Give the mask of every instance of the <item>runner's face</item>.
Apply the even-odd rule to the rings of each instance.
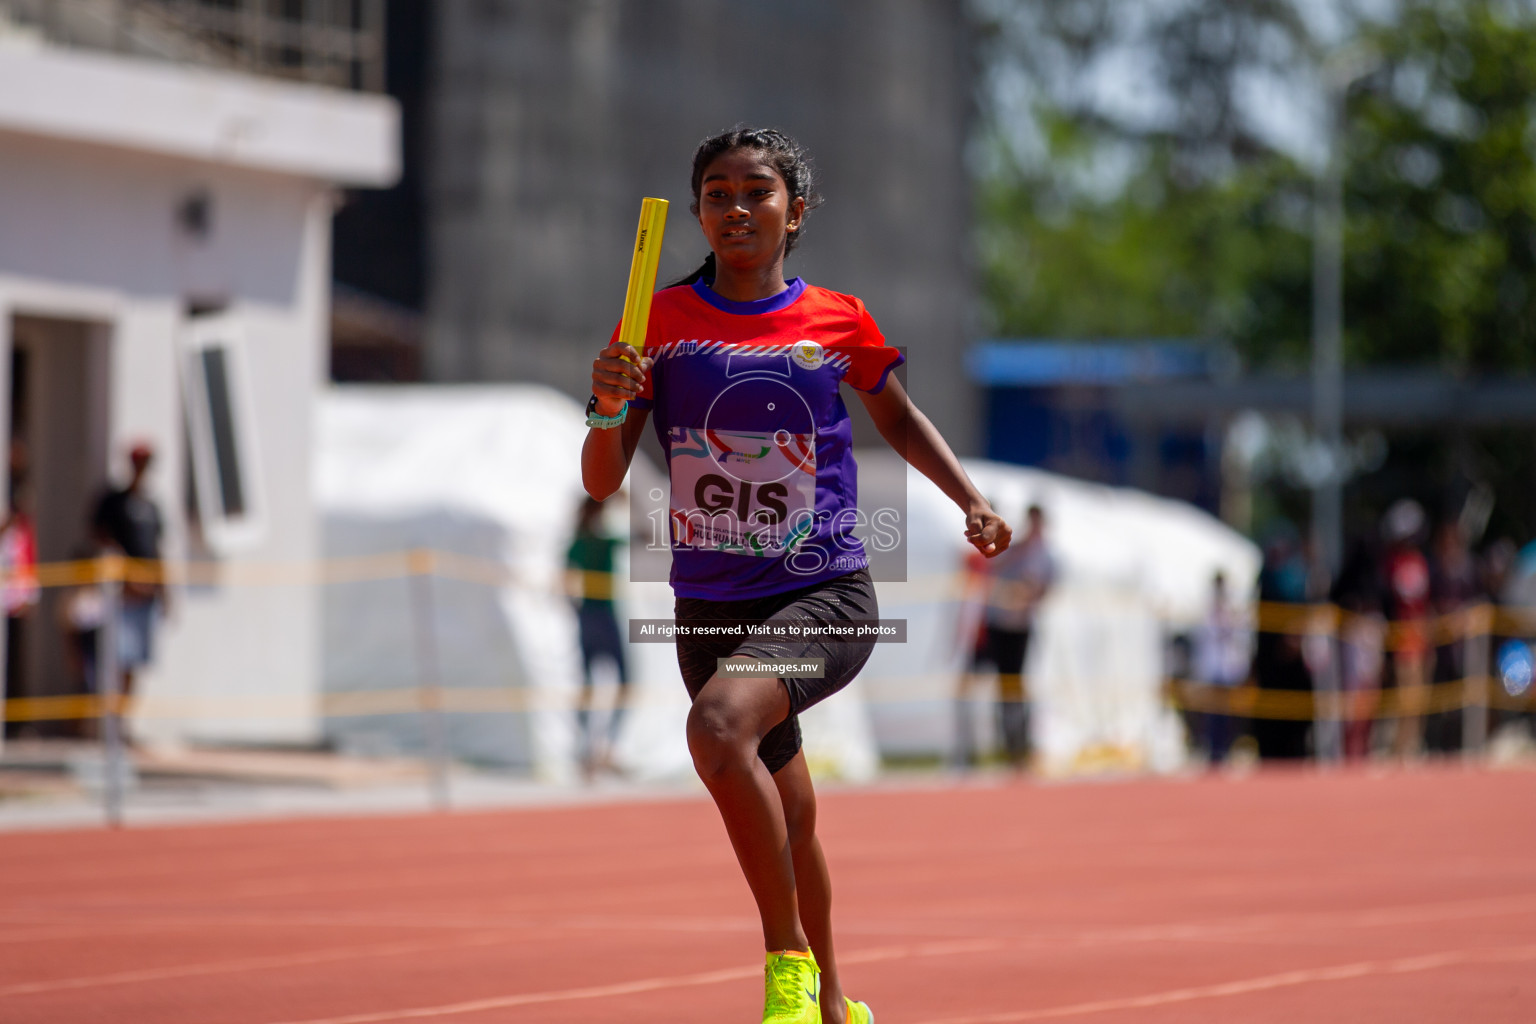
[[[757,269],[781,260],[787,232],[799,228],[805,205],[804,198],[791,199],[784,180],[758,150],[740,147],[721,154],[706,167],[701,183],[698,215],[703,232],[718,261],[737,270]]]

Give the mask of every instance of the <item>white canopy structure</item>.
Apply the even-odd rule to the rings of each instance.
[[[1165,643],[1171,631],[1185,631],[1204,618],[1215,572],[1224,573],[1232,599],[1250,609],[1262,555],[1253,543],[1198,508],[1132,490],[1093,484],[1026,467],[966,459],[966,471],[999,512],[1020,531],[1028,505],[1040,504],[1047,518],[1046,540],[1059,569],[1056,584],[1039,610],[1025,671],[1033,704],[1031,731],[1041,770],[1054,775],[1110,770],[1173,770],[1184,762],[1184,743],[1179,718],[1162,700]],[[883,617],[908,619],[908,643],[879,647],[863,674],[882,754],[923,755],[948,752],[954,736],[954,694],[977,612],[960,605],[967,546],[962,512],[916,471],[867,459],[864,475],[890,494],[892,479],[905,482],[910,535],[907,582],[886,584],[880,590]],[[867,488],[861,503],[874,499]]]
[[[455,579],[434,579],[430,611],[443,684],[453,688],[518,689],[527,712],[455,714],[450,722],[450,749],[461,758],[530,767],[540,777],[563,781],[575,775],[574,701],[580,672],[574,616],[563,590],[563,561],[581,494],[578,456],[585,430],[579,405],[542,386],[333,388],[319,403],[315,487],[324,523],[324,549],[332,558],[432,547],[507,567],[513,582],[498,586]],[[1198,621],[1214,570],[1223,570],[1241,597],[1258,572],[1259,554],[1252,544],[1197,509],[1130,491],[1097,486],[1019,467],[968,461],[971,476],[1013,522],[1029,502],[1046,508],[1061,581],[1042,609],[1028,671],[1035,700],[1035,739],[1049,772],[1077,772],[1104,762],[1151,769],[1172,769],[1183,759],[1177,719],[1160,701],[1165,623]],[[859,680],[803,718],[807,755],[818,774],[861,780],[876,774],[880,755],[945,755],[954,731],[951,695],[961,663],[959,577],[965,553],[962,515],[932,485],[885,453],[871,453],[863,463],[864,505],[902,508],[907,581],[878,583],[883,617],[908,620],[908,643],[880,645]],[[420,680],[420,600],[414,605],[408,580],[330,584],[324,598],[325,687],[332,692],[415,686]],[[633,644],[629,650],[636,699],[615,753],[620,766],[642,779],[690,774],[684,734],[687,701],[670,644]],[[330,733],[342,742],[419,749],[424,739],[415,716],[333,718]],[[670,618],[673,600],[666,583],[630,583],[620,565],[620,618]],[[661,475],[641,454],[631,478],[650,489]],[[625,515],[616,509],[609,528],[622,535]]]
[[[582,408],[562,394],[539,386],[340,387],[321,397],[316,479],[327,554],[337,558],[429,547],[508,567],[513,583],[499,587],[450,579],[433,580],[432,616],[442,681],[448,688],[518,689],[527,712],[457,714],[450,717],[449,749],[462,759],[530,767],[541,778],[564,782],[576,774],[575,702],[580,670],[575,617],[564,592],[564,561],[582,492],[578,455],[586,431]],[[325,686],[330,693],[416,686],[421,679],[409,581],[382,580],[330,585],[324,599]],[[635,644],[628,649],[635,694],[614,757],[635,778],[688,776],[692,770],[683,734],[688,701],[670,644]],[[854,694],[845,694],[812,713],[804,724],[808,753],[823,773],[855,778],[872,777],[879,763],[868,719]],[[333,718],[330,733],[344,745],[421,750],[426,738],[416,715]],[[667,583],[629,583],[623,563],[619,564],[619,618],[671,618],[673,598]],[[640,453],[632,478],[659,479],[658,470]],[[621,501],[608,526],[619,537],[627,532]]]

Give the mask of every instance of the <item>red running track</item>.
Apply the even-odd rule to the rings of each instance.
[[[872,1003],[879,1024],[1084,1020],[1104,1024],[1536,1021],[1536,774],[1435,769],[1385,775],[1269,773],[1243,780],[1161,781],[834,792],[822,797],[821,827],[835,879],[841,962],[851,993]],[[384,1021],[749,1023],[759,1020],[762,948],[750,902],[710,803],[700,799],[488,813],[0,836],[0,1019],[11,1024],[361,1024]]]

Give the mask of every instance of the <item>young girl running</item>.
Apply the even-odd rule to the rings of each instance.
[[[885,440],[966,512],[966,537],[985,556],[1006,550],[1011,532],[969,480],[946,443],[889,372],[901,362],[859,299],[783,278],[784,259],[799,238],[807,211],[817,204],[808,157],[794,140],[775,130],[739,127],[704,140],[693,157],[691,208],[712,251],[696,273],[654,296],[643,354],[613,341],[595,359],[582,464],[584,486],[601,500],[619,490],[650,412],[669,465],[675,620],[689,631],[677,640],[678,661],[692,700],[686,735],[696,769],[716,804],[761,917],[767,952],[764,1024],[869,1024],[870,1007],[846,998],[837,971],[830,921],[830,877],[815,831],[816,800],[802,749],[797,715],[846,685],[870,657],[872,641],[839,642],[827,629],[879,618],[864,549],[851,532],[857,517],[856,470],[851,451],[851,424],[838,387],[853,387]],[[813,660],[823,663],[821,676],[780,664]]]

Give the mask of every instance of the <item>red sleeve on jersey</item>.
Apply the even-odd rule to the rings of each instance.
[[[848,341],[835,347],[838,354],[847,356],[851,361],[844,375],[844,381],[856,389],[872,394],[881,392],[891,371],[904,362],[904,356],[897,350],[886,345],[886,339],[871,315],[860,302],[858,308],[859,322],[854,336]]]

